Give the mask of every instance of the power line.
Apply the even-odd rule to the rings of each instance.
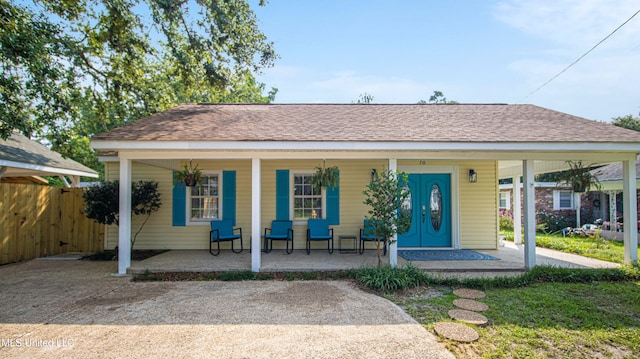
[[[640,10],[639,10],[609,34],[599,42],[581,56],[576,60],[565,68],[560,72],[550,79],[528,94],[524,99],[526,99],[533,94],[554,80],[561,75],[570,68],[577,63],[601,44],[605,41],[626,24],[630,21],[637,15],[640,13]]]

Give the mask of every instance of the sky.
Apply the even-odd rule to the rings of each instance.
[[[447,99],[463,103],[487,103],[532,104],[594,120],[607,121],[620,116],[640,114],[640,13],[594,50],[550,83],[535,91],[603,39],[640,9],[639,0],[396,0],[269,0],[265,7],[257,6],[258,0],[250,0],[263,31],[280,57],[273,67],[263,70],[257,78],[269,88],[274,87],[278,89],[275,103],[354,103],[364,93],[373,95],[373,103],[416,103],[421,100],[428,100],[435,90],[441,91]]]

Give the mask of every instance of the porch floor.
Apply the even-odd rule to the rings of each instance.
[[[251,254],[249,250],[236,254],[224,249],[219,256],[211,256],[207,250],[171,250],[142,261],[132,261],[129,274],[140,274],[146,272],[203,272],[251,270]],[[357,253],[340,253],[337,249],[330,256],[326,250],[313,250],[309,256],[304,250],[296,250],[288,256],[283,249],[275,249],[269,253],[261,253],[261,272],[314,271],[325,271],[344,270],[377,265],[377,255],[375,250],[367,250],[361,255]],[[500,259],[501,260],[413,261],[413,266],[442,275],[454,274],[471,276],[508,275],[516,275],[524,271],[524,247],[507,241],[504,247],[494,250],[475,250],[477,251]],[[617,263],[612,263],[542,248],[536,248],[536,264],[541,265],[550,265],[560,267],[587,268],[606,268],[619,267]],[[404,266],[408,261],[399,256],[398,261],[399,266]],[[388,256],[382,256],[383,265],[388,263]]]

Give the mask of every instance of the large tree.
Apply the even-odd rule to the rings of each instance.
[[[264,96],[264,85],[256,82],[254,76],[262,68],[271,66],[276,57],[273,46],[259,29],[256,17],[246,0],[35,0],[31,1],[0,0],[0,138],[7,138],[13,129],[33,138],[47,139],[54,149],[90,165],[96,159],[88,145],[87,136],[104,131],[185,102],[270,102],[275,94],[275,89]]]

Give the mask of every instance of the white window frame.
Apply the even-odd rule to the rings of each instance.
[[[499,209],[503,209],[510,210],[511,208],[511,192],[507,191],[503,191],[499,192],[499,202],[498,200]],[[500,206],[501,202],[502,198],[501,198],[504,194],[505,200],[505,206]]]
[[[202,174],[204,176],[218,176],[218,211],[219,217],[215,218],[197,219],[195,220],[191,218],[192,208],[192,187],[187,187],[186,200],[186,213],[187,225],[210,225],[211,220],[218,219],[222,219],[223,207],[222,195],[223,191],[223,180],[222,171],[203,171]]]
[[[575,209],[574,200],[574,192],[571,190],[554,190],[553,193],[553,209],[556,210],[566,210]],[[568,192],[570,196],[570,207],[561,207],[561,203],[560,199],[561,192]]]
[[[314,172],[310,170],[302,170],[300,171],[290,171],[290,189],[289,187],[290,195],[290,213],[289,217],[292,219],[295,224],[306,224],[307,219],[295,218],[295,209],[294,205],[295,201],[295,177],[303,175],[306,176],[313,176]],[[322,203],[321,212],[322,212],[318,218],[326,218],[325,214],[326,212],[326,192],[324,188],[322,188],[321,193],[321,199]]]

